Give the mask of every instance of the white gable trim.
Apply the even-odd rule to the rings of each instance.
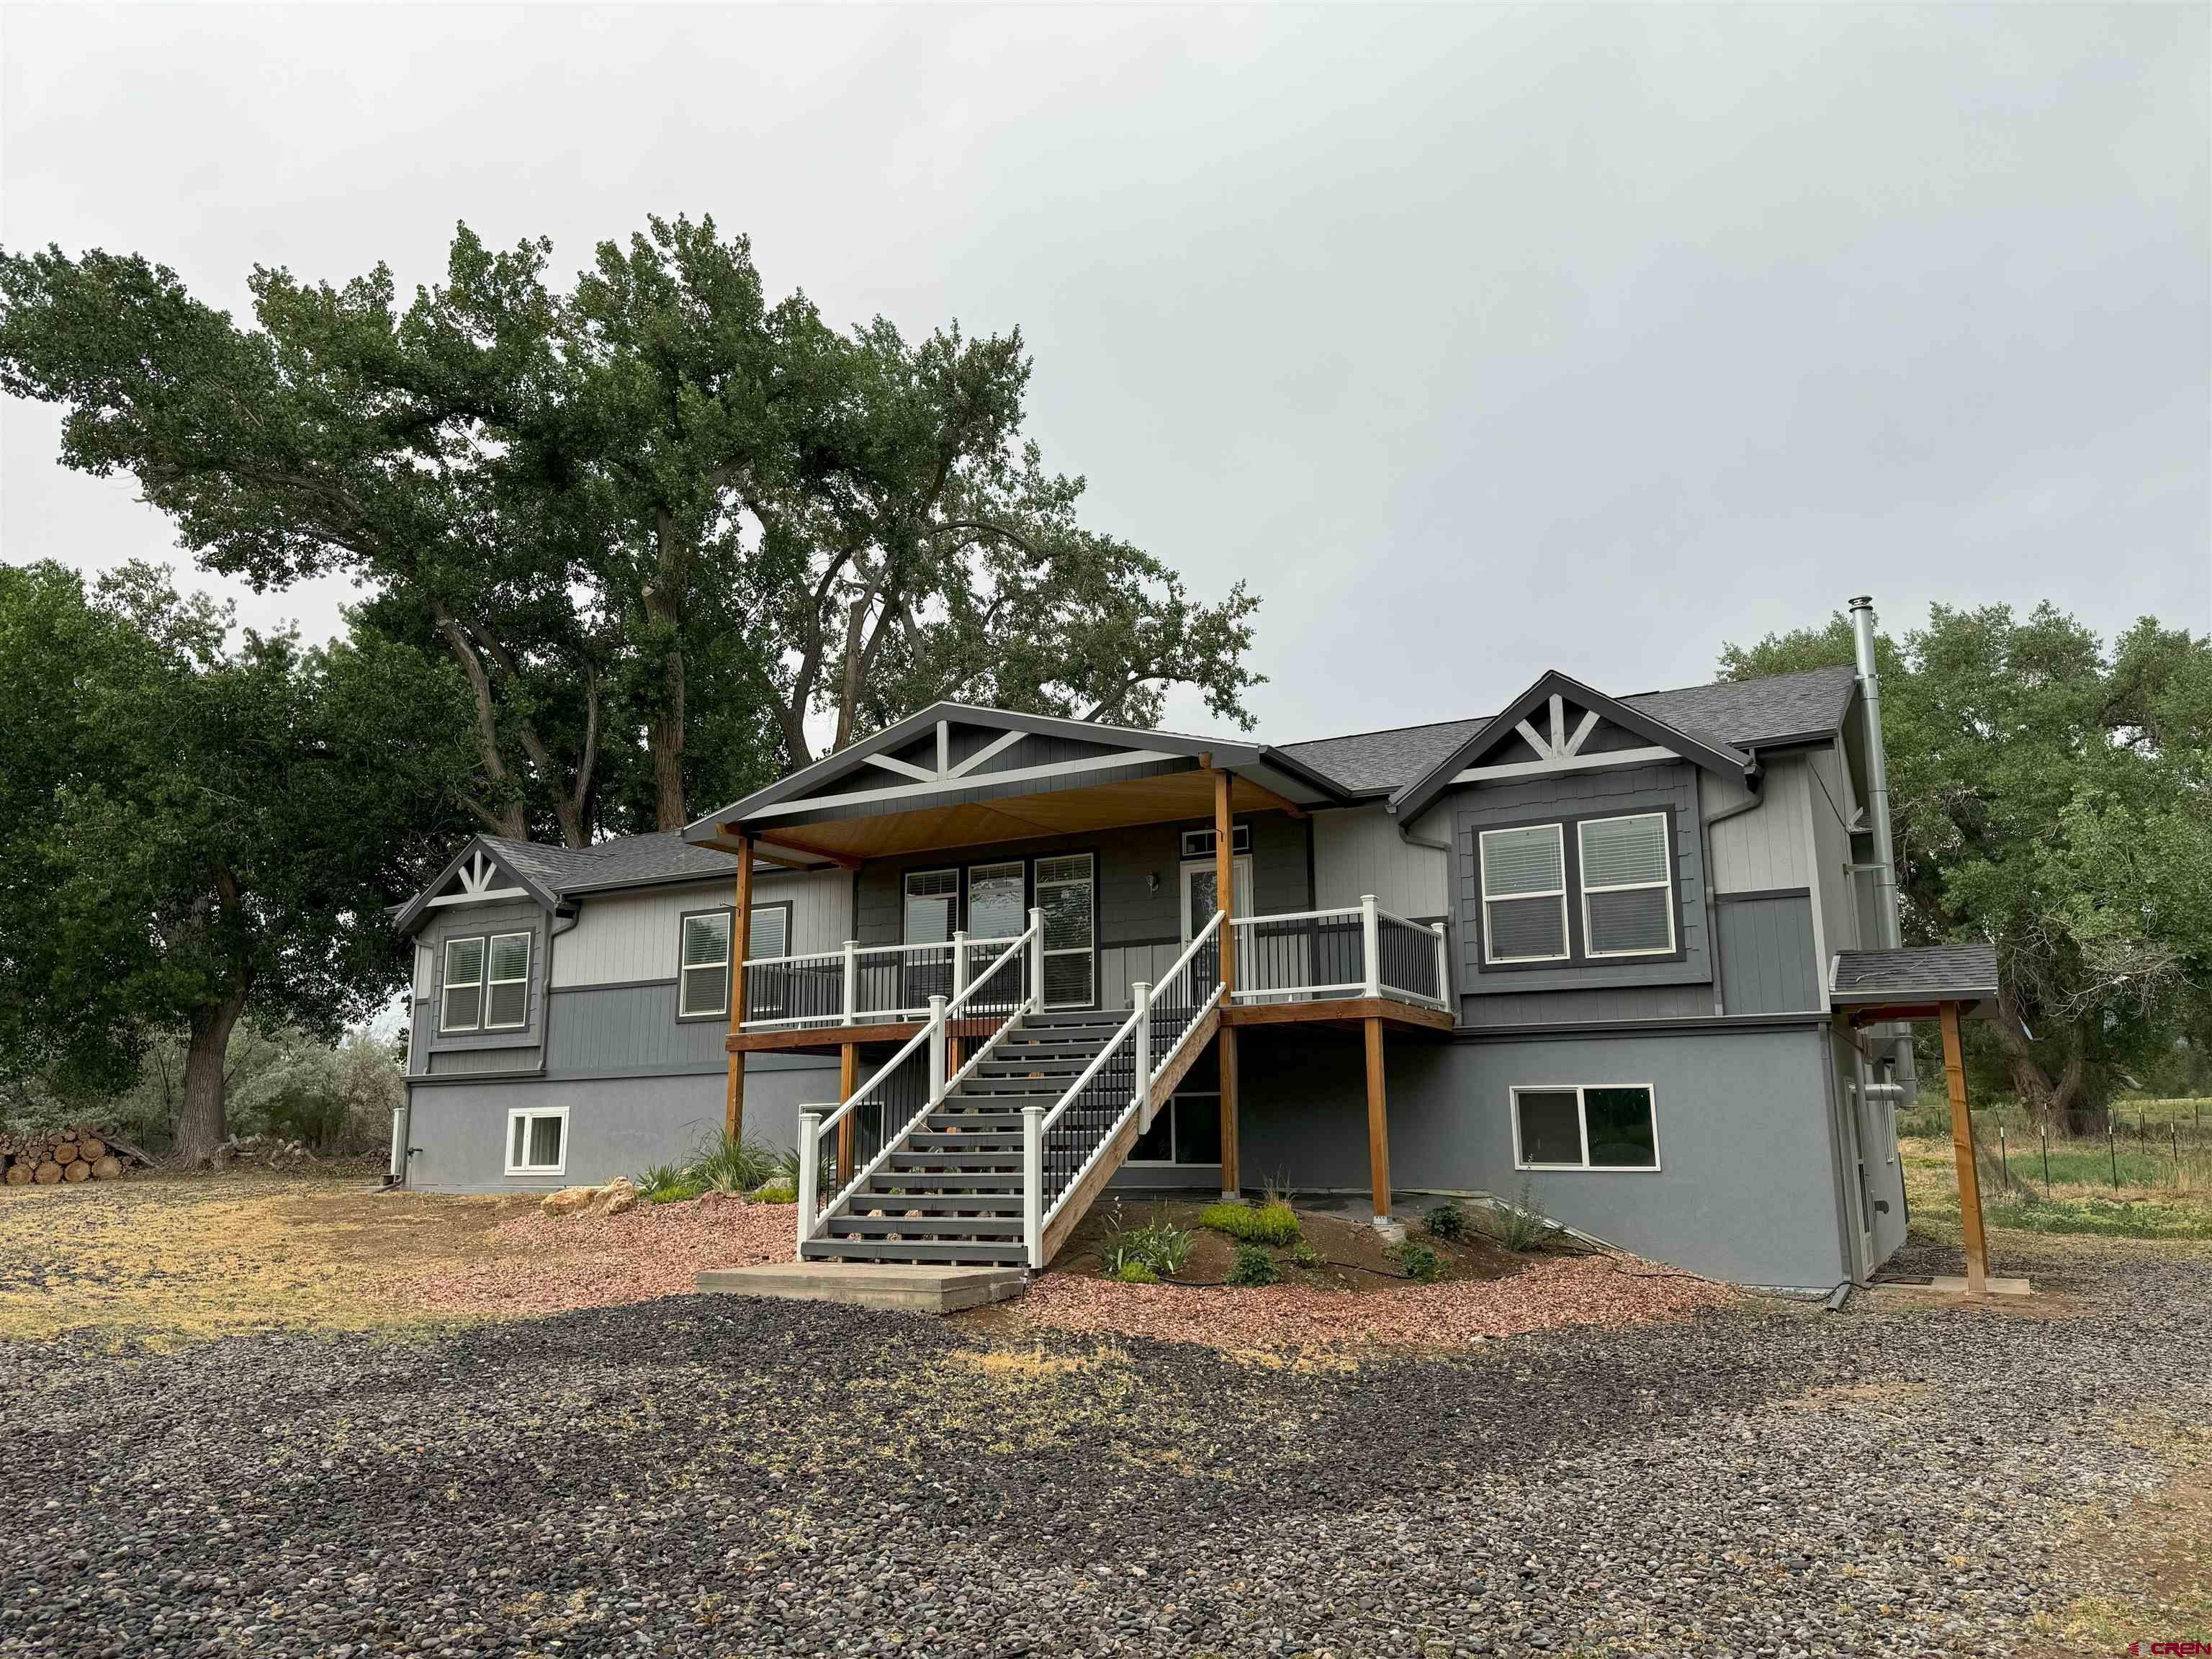
[[[483,903],[516,899],[526,899],[532,896],[527,890],[520,887],[507,887],[483,890],[447,894],[432,897],[427,902],[429,908]]]
[[[1134,750],[1109,755],[993,773],[981,779],[957,778],[832,795],[810,797],[761,807],[748,814],[749,821],[789,817],[830,807],[904,801],[921,802],[930,797],[957,793],[984,784],[995,785],[1079,775],[1090,772],[1189,758],[1158,750]]]
[[[1536,775],[1594,770],[1684,759],[1675,750],[1662,746],[1649,746],[1629,750],[1551,757],[1535,761],[1512,763],[1463,769],[1450,780],[1454,785],[1486,783]]]

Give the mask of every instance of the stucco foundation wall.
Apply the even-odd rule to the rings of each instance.
[[[655,1164],[681,1162],[722,1127],[726,1074],[720,1068],[653,1076],[573,1080],[533,1079],[412,1087],[410,1093],[410,1186],[421,1190],[477,1193],[551,1190],[565,1185],[599,1184]],[[837,1063],[809,1056],[753,1055],[748,1064],[744,1125],[746,1135],[781,1152],[793,1146],[799,1105],[837,1097]],[[504,1172],[509,1112],[524,1108],[567,1108],[568,1115],[564,1170],[558,1176],[507,1176]]]
[[[1741,1283],[1830,1287],[1848,1277],[1827,1075],[1834,1056],[1821,1027],[1809,1026],[1433,1042],[1394,1036],[1387,1055],[1391,1172],[1395,1189],[1486,1192],[1510,1199],[1527,1178],[1539,1208],[1557,1219],[1643,1255]],[[1272,1182],[1303,1188],[1362,1188],[1369,1182],[1362,1044],[1346,1036],[1249,1029],[1242,1047],[1243,1179],[1249,1188]],[[1647,1084],[1654,1090],[1660,1170],[1520,1172],[1514,1164],[1510,1091],[1515,1085]]]

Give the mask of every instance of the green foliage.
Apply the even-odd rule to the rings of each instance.
[[[1323,1264],[1323,1259],[1318,1250],[1304,1239],[1301,1238],[1291,1247],[1289,1255],[1291,1264],[1304,1269],[1317,1268]]]
[[[1276,1283],[1279,1275],[1274,1261],[1266,1249],[1255,1243],[1246,1243],[1237,1247],[1227,1280],[1229,1285],[1243,1287],[1259,1287]]]
[[[771,1182],[755,1189],[746,1195],[752,1202],[781,1205],[796,1203],[798,1195],[795,1183],[778,1180]]]
[[[2212,1239],[2212,1213],[2181,1205],[2137,1201],[2109,1201],[2095,1199],[2050,1202],[2022,1191],[1988,1203],[1984,1213],[1990,1227],[2051,1234],[2079,1234],[2135,1238]]]
[[[1119,1277],[1128,1266],[1141,1266],[1158,1279],[1171,1279],[1180,1273],[1187,1262],[1195,1243],[1192,1232],[1175,1227],[1166,1218],[1164,1211],[1156,1210],[1152,1219],[1145,1225],[1130,1231],[1116,1226],[1106,1245],[1105,1260],[1108,1274]]]
[[[434,692],[394,742],[436,734],[468,745],[470,811],[501,834],[550,833],[581,846],[594,829],[678,828],[695,799],[728,800],[812,755],[809,717],[834,710],[836,746],[941,696],[1152,725],[1170,685],[1196,686],[1217,714],[1245,724],[1253,598],[1239,585],[1216,605],[1194,600],[1165,563],[1078,520],[1083,480],[1049,471],[1022,430],[1030,364],[1019,333],[969,339],[955,325],[911,341],[882,319],[848,332],[827,323],[802,293],[771,299],[743,239],[682,216],[604,243],[568,289],[548,283],[549,241],[491,250],[465,226],[453,235],[444,278],[404,304],[386,266],[335,287],[264,267],[252,275],[252,319],[242,325],[140,255],[0,254],[0,390],[62,406],[64,464],[94,474],[128,473],[207,566],[270,586],[343,571],[372,592],[361,621]]]
[[[1449,1242],[1464,1238],[1470,1231],[1470,1224],[1465,1212],[1455,1203],[1446,1203],[1432,1207],[1422,1218],[1422,1226],[1430,1235],[1440,1240]]]
[[[1997,945],[2002,985],[1996,1023],[1967,1027],[1970,1088],[1978,1096],[2006,1087],[2045,1120],[2093,1126],[2115,1089],[2172,1059],[2179,1040],[2201,1050],[2212,1035],[2212,641],[2143,619],[2108,646],[2048,604],[2021,617],[2002,605],[1971,611],[1932,606],[1926,627],[1877,644],[1906,940],[1988,938]],[[1722,670],[1735,678],[1852,661],[1850,627],[1840,615],[1826,626],[1723,650]],[[1942,1075],[1931,1028],[1918,1061],[1923,1079]]]
[[[1481,1224],[1491,1242],[1502,1249],[1518,1254],[1531,1253],[1542,1248],[1555,1230],[1553,1224],[1537,1210],[1532,1178],[1523,1176],[1513,1204],[1497,1206],[1485,1211]]]
[[[689,1171],[673,1164],[662,1164],[649,1166],[629,1177],[642,1201],[656,1204],[688,1201],[699,1196],[702,1189],[692,1178]]]
[[[1152,1266],[1141,1260],[1127,1259],[1110,1269],[1109,1276],[1123,1284],[1146,1285],[1159,1283],[1161,1276]]]
[[[714,1134],[698,1149],[684,1171],[687,1181],[698,1190],[736,1194],[746,1194],[773,1182],[780,1173],[777,1155],[758,1143],[725,1133]]]
[[[1221,1203],[1206,1207],[1199,1218],[1200,1226],[1244,1241],[1287,1248],[1301,1237],[1296,1215],[1287,1204],[1278,1201],[1255,1206],[1239,1203]]]
[[[1408,1279],[1419,1283],[1431,1283],[1442,1278],[1443,1263],[1435,1250],[1425,1243],[1413,1240],[1408,1240],[1393,1248],[1391,1253]]]

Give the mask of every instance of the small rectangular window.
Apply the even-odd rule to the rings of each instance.
[[[679,1013],[685,1017],[721,1015],[728,1012],[732,913],[726,910],[688,915],[682,919],[679,975]]]
[[[532,933],[522,932],[490,936],[489,945],[489,966],[483,1026],[487,1030],[516,1030],[526,1026]]]
[[[485,939],[482,936],[449,939],[445,945],[444,975],[439,1025],[441,1032],[463,1032],[480,1030],[483,1021],[483,975],[485,963]]]
[[[1182,856],[1186,860],[1213,857],[1218,838],[1213,828],[1184,831],[1182,836]],[[1236,854],[1249,854],[1251,848],[1250,825],[1240,823],[1231,826],[1231,852]]]
[[[1480,832],[1480,841],[1486,960],[1496,963],[1565,960],[1568,955],[1566,896],[1562,826],[1554,823]]]
[[[559,1175],[565,1172],[567,1108],[545,1109],[518,1109],[510,1112],[506,1172],[509,1175]]]
[[[1605,1085],[1516,1088],[1511,1091],[1516,1164],[1522,1169],[1656,1170],[1659,1167],[1652,1090],[1646,1085]]]
[[[1674,950],[1674,925],[1667,813],[1657,812],[1583,821],[1577,827],[1585,954],[1593,957],[1668,954]]]

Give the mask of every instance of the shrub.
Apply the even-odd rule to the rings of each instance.
[[[1247,1243],[1287,1247],[1297,1242],[1301,1231],[1294,1212],[1285,1204],[1277,1201],[1256,1206],[1238,1203],[1223,1203],[1209,1206],[1200,1215],[1200,1225]]]
[[[670,1164],[659,1164],[647,1168],[630,1177],[642,1201],[656,1204],[686,1201],[698,1196],[702,1188],[693,1182],[690,1172]]]
[[[1230,1285],[1244,1287],[1265,1286],[1277,1282],[1279,1275],[1273,1259],[1259,1245],[1247,1243],[1238,1245],[1227,1281]]]
[[[1408,1279],[1419,1283],[1431,1283],[1442,1277],[1443,1265],[1438,1255],[1426,1244],[1410,1240],[1395,1248],[1393,1253]]]
[[[1454,1202],[1437,1206],[1427,1212],[1422,1218],[1423,1229],[1433,1237],[1448,1242],[1457,1241],[1467,1236],[1470,1224],[1465,1212]]]
[[[1109,1276],[1122,1277],[1124,1268],[1134,1265],[1146,1268],[1157,1279],[1174,1277],[1186,1264],[1195,1243],[1192,1232],[1176,1227],[1158,1210],[1151,1222],[1133,1231],[1116,1227],[1105,1250],[1105,1266]]]
[[[696,1153],[684,1176],[696,1189],[743,1194],[774,1181],[778,1172],[776,1155],[761,1144],[723,1133],[708,1139]]]
[[[795,1184],[780,1179],[768,1182],[753,1190],[748,1196],[754,1202],[781,1205],[795,1203],[798,1196]]]
[[[1142,1261],[1127,1260],[1110,1275],[1117,1281],[1124,1284],[1146,1285],[1158,1283],[1160,1277],[1151,1267]]]
[[[1532,1181],[1524,1177],[1512,1205],[1492,1209],[1485,1216],[1484,1227],[1493,1243],[1515,1253],[1529,1253],[1541,1247],[1555,1230],[1553,1224],[1535,1209]]]
[[[1310,1269],[1320,1267],[1323,1260],[1319,1252],[1310,1243],[1301,1238],[1291,1248],[1290,1257],[1292,1263],[1298,1267]]]

